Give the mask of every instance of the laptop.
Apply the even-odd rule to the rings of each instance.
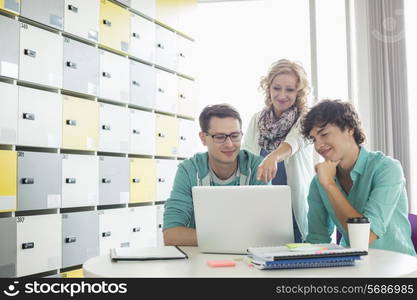
[[[269,185],[267,186],[201,186],[192,188],[193,201],[195,218],[197,239],[200,252],[206,253],[245,254],[248,247],[277,246],[294,242],[290,186],[275,186]]]

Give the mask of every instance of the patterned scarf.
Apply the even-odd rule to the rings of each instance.
[[[276,149],[285,138],[295,122],[298,118],[299,114],[298,112],[298,108],[294,105],[282,113],[280,117],[276,118],[272,104],[270,107],[266,107],[261,113],[260,118],[258,124],[260,132],[259,143],[260,147],[266,151],[270,152]]]

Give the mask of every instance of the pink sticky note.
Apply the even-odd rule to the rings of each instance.
[[[233,261],[227,260],[211,260],[207,261],[208,266],[213,267],[233,267],[237,264]]]

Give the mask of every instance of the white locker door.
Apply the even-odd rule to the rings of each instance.
[[[149,112],[132,109],[130,109],[130,149],[129,153],[137,154],[150,155],[155,155],[155,130],[156,132],[155,123],[155,115]]]
[[[17,264],[16,269],[17,277],[54,270],[61,268],[62,249],[61,242],[61,214],[53,214],[49,215],[25,216],[16,218],[17,224]]]
[[[98,205],[98,157],[89,155],[84,155],[64,154],[63,159],[62,170],[63,174],[62,179],[62,208],[74,207],[93,206]]]
[[[173,113],[177,113],[177,102],[178,92],[177,79],[176,75],[158,69],[157,74],[157,82],[156,103],[155,108],[159,111]]]
[[[63,37],[55,33],[50,32],[25,23],[21,23],[20,40],[20,63],[19,80],[32,82],[48,86],[62,88],[63,64],[62,66],[63,54]]]
[[[188,158],[193,155],[196,148],[196,142],[198,139],[198,129],[196,125],[196,122],[179,118],[179,141],[178,156],[181,157]]]
[[[64,30],[67,32],[80,37],[98,43],[99,21],[99,11],[100,1],[70,0],[65,0],[64,15],[65,19]]]
[[[129,208],[129,217],[130,247],[149,247],[156,246],[156,234],[155,230],[156,226],[156,215],[155,206],[145,206],[139,207]]]
[[[169,198],[173,184],[175,176],[177,170],[178,162],[177,160],[171,160],[159,159],[156,160],[157,168],[157,201],[165,201]]]
[[[148,108],[155,108],[156,86],[156,70],[154,67],[141,63],[131,60],[130,63],[130,78],[131,82],[130,99],[130,104],[138,106]]]
[[[178,65],[177,48],[177,38],[175,33],[163,27],[156,25],[156,56],[155,60],[157,65],[167,68],[171,70],[177,70]]]
[[[99,239],[100,255],[109,254],[110,248],[120,247],[124,247],[129,246],[129,223],[128,210],[125,208],[116,209],[99,210]]]
[[[18,135],[18,145],[27,146],[59,148],[61,144],[62,132],[62,99],[59,94],[20,86],[19,88]]]
[[[17,144],[17,135],[18,113],[18,89],[17,85],[13,85],[0,82],[0,140],[0,144]],[[153,133],[155,130],[153,128]]]
[[[141,0],[131,0],[131,8],[143,14],[152,18],[155,18],[156,6],[156,0],[145,0],[147,1]]]
[[[195,118],[196,116],[197,105],[197,101],[195,93],[195,85],[194,81],[180,77],[178,77],[178,114],[184,116],[191,117]]]
[[[155,24],[152,22],[142,17],[135,14],[131,14],[131,25],[130,48],[130,54],[136,57],[145,61],[153,63],[155,59]]]
[[[100,140],[99,151],[108,152],[127,153],[129,149],[129,137],[130,119],[129,112],[127,108],[114,105],[100,103]]]
[[[194,46],[192,41],[183,37],[179,35],[177,35],[178,55],[178,72],[187,75],[191,77],[194,77],[194,73],[193,66],[194,65],[193,58],[193,52]]]
[[[156,230],[157,246],[164,246],[163,231],[163,221],[164,209],[164,205],[156,205]]]
[[[121,103],[129,103],[129,92],[130,88],[129,73],[129,59],[100,49],[100,72],[99,93],[99,97]]]

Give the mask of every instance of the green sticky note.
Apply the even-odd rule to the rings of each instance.
[[[301,247],[309,246],[312,244],[308,243],[290,243],[285,245],[290,249],[293,249]]]

